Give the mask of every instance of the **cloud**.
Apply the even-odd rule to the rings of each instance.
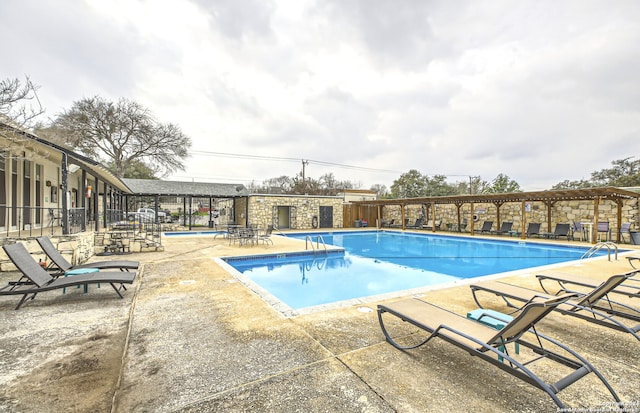
[[[26,73],[42,87],[40,96],[51,116],[85,96],[128,97],[150,108],[161,121],[176,123],[192,138],[194,153],[181,177],[243,182],[299,173],[303,159],[362,167],[346,168],[311,162],[307,171],[313,178],[332,171],[338,180],[361,181],[365,187],[378,183],[389,185],[402,173],[414,168],[428,175],[479,175],[489,181],[501,172],[518,181],[524,189],[546,189],[559,181],[588,178],[591,172],[609,167],[613,160],[639,155],[640,55],[635,44],[640,36],[640,3],[625,0],[607,4],[594,0],[509,2],[505,0],[442,2],[412,0],[399,1],[187,0],[138,0],[38,2],[34,0],[0,1],[0,33],[6,41],[0,77],[20,77]],[[205,151],[289,158],[285,160],[251,160],[203,155]]]

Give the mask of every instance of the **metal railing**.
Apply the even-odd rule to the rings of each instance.
[[[62,234],[63,222],[62,208],[32,207],[13,207],[0,205],[0,237],[23,237]],[[88,225],[89,219],[84,208],[73,208],[68,210],[67,222],[67,226],[69,234],[79,233]]]
[[[314,254],[320,249],[320,244],[321,242],[324,249],[324,253],[328,255],[328,251],[326,245],[322,236],[317,234],[316,239],[316,245],[314,248],[313,242],[310,235],[307,235],[305,239],[305,250],[307,250],[310,244]]]
[[[580,259],[590,258],[592,257],[603,248],[607,248],[608,261],[611,261],[611,250],[613,249],[615,252],[615,260],[618,261],[618,247],[615,243],[610,241],[600,242],[591,247]]]

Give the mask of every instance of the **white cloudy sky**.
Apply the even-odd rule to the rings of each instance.
[[[403,173],[413,168],[426,175],[449,174],[452,180],[466,180],[465,175],[478,175],[489,181],[504,172],[527,190],[547,189],[559,181],[589,178],[591,172],[610,167],[613,160],[640,155],[640,3],[636,0],[445,1],[403,0],[1,0],[0,5],[0,36],[3,40],[0,78],[29,77],[40,86],[39,96],[51,118],[80,98],[98,95],[113,100],[124,96],[150,108],[161,122],[177,123],[193,140],[192,155],[186,162],[188,170],[174,174],[170,179],[245,183],[301,172],[303,159],[308,161],[306,175],[316,178],[331,171],[337,179],[360,183],[363,189],[375,184],[389,185]],[[209,152],[280,158],[291,160],[251,159],[214,155]]]

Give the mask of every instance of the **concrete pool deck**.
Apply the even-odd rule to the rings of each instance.
[[[140,260],[142,266],[137,280],[120,300],[109,286],[91,287],[88,295],[79,290],[46,292],[14,312],[18,297],[0,297],[0,411],[17,412],[65,411],[91,412],[326,411],[362,412],[557,411],[554,402],[544,393],[438,339],[413,351],[401,352],[385,342],[377,322],[376,301],[285,318],[214,262],[213,257],[298,251],[304,248],[304,241],[274,236],[274,246],[233,247],[226,240],[198,237],[163,237],[164,251],[126,255],[126,259]],[[640,389],[637,370],[640,343],[632,336],[554,313],[539,324],[539,331],[564,342],[591,361],[606,377],[622,399],[640,412]],[[601,408],[612,400],[591,375],[559,394],[569,407]],[[476,307],[467,283],[423,293],[423,298],[462,315]],[[622,256],[616,262],[601,258],[564,266],[556,270],[600,279],[633,269]],[[506,277],[514,284],[538,288],[532,271]],[[15,278],[15,274],[0,274],[0,285]],[[506,310],[497,298],[490,302],[495,310]]]

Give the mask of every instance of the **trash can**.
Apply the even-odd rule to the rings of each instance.
[[[640,232],[636,231],[632,231],[630,232],[631,244],[636,245],[640,245]]]
[[[210,228],[214,228],[215,226],[214,224],[216,223],[212,220],[210,220],[209,223],[208,227]]]
[[[361,222],[360,220],[356,220],[355,222],[354,220],[354,227],[359,228],[361,227]]]

